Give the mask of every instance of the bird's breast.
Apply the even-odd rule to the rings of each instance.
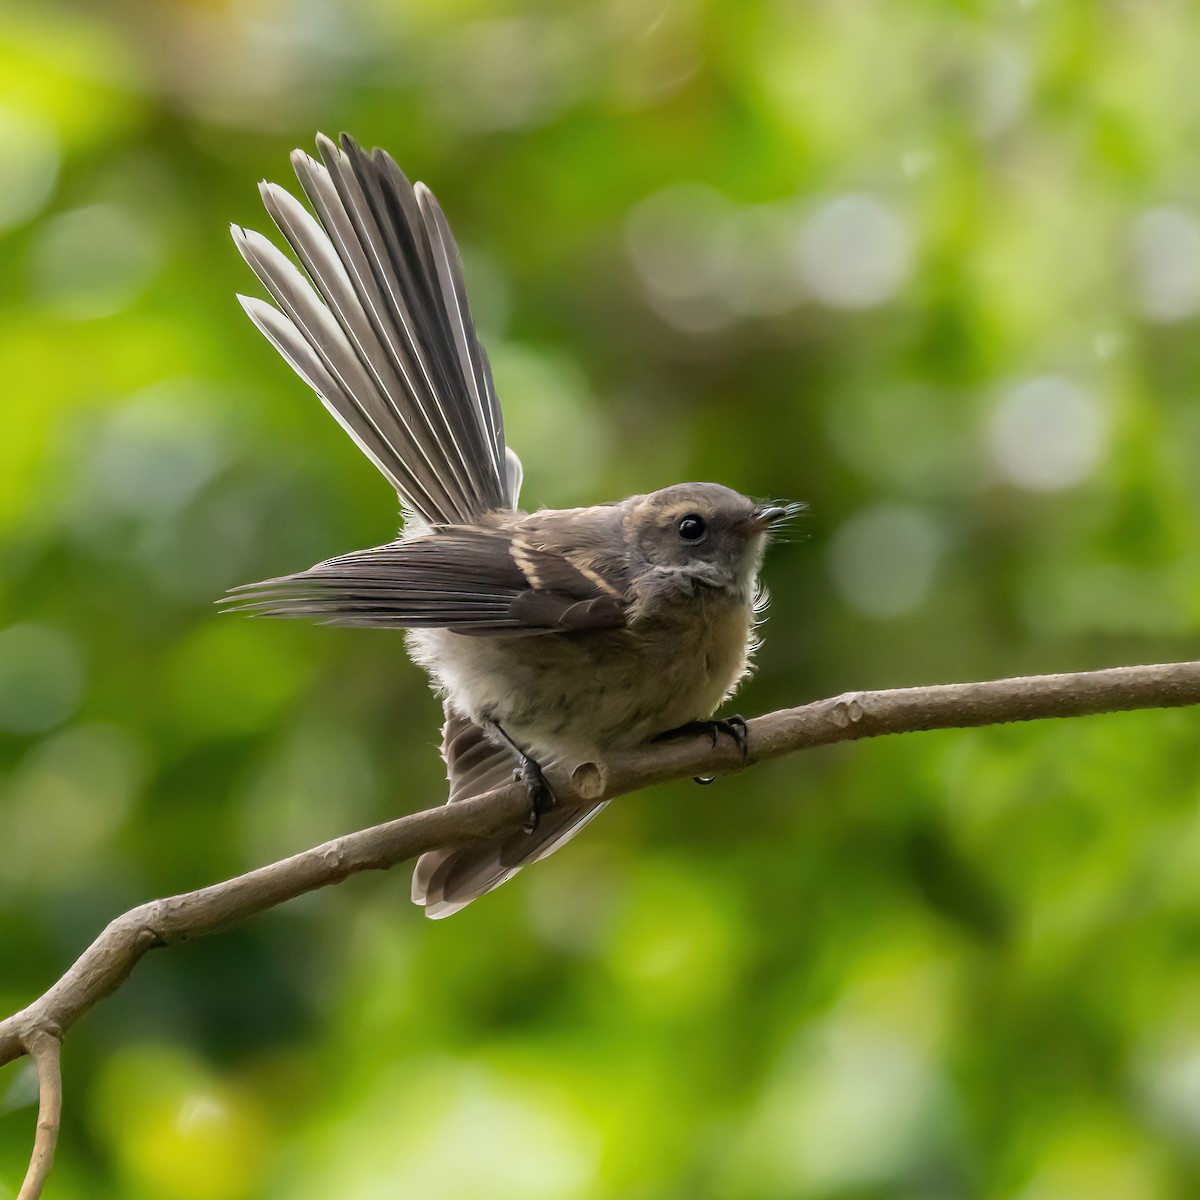
[[[441,629],[410,631],[410,650],[457,709],[475,721],[496,720],[520,746],[536,757],[570,756],[580,760],[644,742],[658,734],[710,716],[748,672],[754,618],[749,605],[719,593],[705,593],[657,605],[625,629],[504,639],[466,637]]]

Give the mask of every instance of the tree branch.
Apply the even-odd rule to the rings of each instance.
[[[525,788],[515,782],[476,798],[427,810],[345,836],[245,874],[199,890],[142,904],[114,920],[56,983],[29,1006],[0,1023],[0,1065],[28,1054],[38,1069],[40,1098],[38,1129],[32,1161],[19,1200],[37,1200],[53,1156],[61,1103],[59,1048],[62,1035],[95,1004],[121,985],[147,950],[210,934],[307,892],[336,883],[364,870],[384,870],[429,850],[516,830],[528,816]],[[654,784],[691,776],[729,774],[761,761],[817,746],[881,735],[1150,708],[1200,704],[1200,661],[873,692],[855,692],[762,716],[748,722],[748,753],[743,759],[729,738],[713,746],[705,735],[650,744],[550,779],[561,804],[613,798]]]
[[[27,1173],[17,1200],[38,1200],[52,1165],[60,1127],[62,1099],[61,1064],[61,1036],[59,1032],[37,1028],[27,1040],[26,1049],[35,1064],[39,1088],[39,1110],[33,1152]]]

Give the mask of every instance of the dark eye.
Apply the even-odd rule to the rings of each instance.
[[[707,529],[706,523],[703,518],[695,514],[688,514],[680,519],[677,526],[677,531],[680,537],[687,541],[697,542],[705,536]]]

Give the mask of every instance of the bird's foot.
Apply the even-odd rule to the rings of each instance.
[[[518,761],[518,765],[513,774],[514,780],[523,783],[530,803],[530,815],[523,828],[528,835],[537,830],[542,815],[556,804],[556,798],[545,777],[540,764],[515,743],[498,723],[489,722],[488,727],[502,743],[510,749]]]
[[[710,735],[712,748],[716,748],[720,735],[724,734],[730,737],[739,750],[742,761],[746,760],[748,753],[748,727],[745,718],[739,715],[735,715],[728,718],[691,722],[659,735],[654,740],[663,740],[706,733]],[[714,782],[715,776],[695,776],[694,781],[699,784],[706,785]]]
[[[530,802],[530,815],[523,828],[525,833],[532,834],[539,826],[541,815],[556,804],[556,799],[539,764],[531,757],[523,753],[520,756],[520,765],[514,772],[514,779],[523,783]]]

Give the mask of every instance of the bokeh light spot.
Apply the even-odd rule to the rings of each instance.
[[[1200,224],[1188,213],[1179,208],[1164,206],[1145,212],[1134,222],[1131,239],[1136,297],[1142,314],[1151,321],[1166,323],[1192,317],[1200,307]]]
[[[974,91],[975,125],[982,137],[995,137],[1009,129],[1020,117],[1027,104],[1031,72],[1027,56],[1017,43],[1001,38],[991,38],[983,44]]]
[[[88,320],[110,315],[124,309],[148,283],[161,256],[157,239],[143,221],[126,209],[110,204],[97,204],[62,214],[45,223],[34,246],[31,261],[32,285],[35,295],[57,315],[70,320]]]
[[[731,201],[713,189],[699,184],[686,183],[672,186],[650,196],[633,208],[626,222],[626,241],[635,270],[650,291],[669,300],[683,301],[714,297],[726,277],[730,260],[728,239],[722,237],[721,231],[731,212]]]
[[[1004,479],[1021,488],[1037,491],[1061,490],[1083,482],[1095,470],[1107,447],[1107,420],[1095,397],[1070,379],[1048,375],[1020,383],[1002,394],[991,415],[988,431],[989,448],[993,462]]]
[[[98,495],[93,498],[117,510],[137,515],[150,509],[160,517],[167,517],[193,496],[222,464],[221,448],[212,420],[213,394],[202,386],[190,380],[173,380],[157,384],[136,395],[114,412],[89,448],[88,463]]]
[[[781,1058],[732,1160],[735,1173],[740,1165],[757,1182],[774,1184],[770,1195],[808,1197],[840,1195],[893,1179],[912,1169],[936,1138],[947,1106],[944,1085],[934,1064],[919,1046],[888,1029],[873,1026],[847,1013],[838,1013],[799,1034]]]
[[[903,218],[886,203],[871,195],[846,195],[832,199],[813,211],[802,226],[795,247],[795,270],[815,300],[832,308],[853,310],[875,307],[893,298],[905,284],[913,267],[912,233]]]
[[[596,1133],[574,1097],[550,1081],[533,1079],[525,1071],[438,1059],[422,1063],[411,1059],[372,1075],[378,1086],[360,1098],[358,1106],[329,1121],[326,1134],[303,1147],[304,1162],[284,1193],[297,1200],[337,1195],[376,1200],[413,1196],[426,1200],[455,1200],[482,1195],[492,1200],[565,1200],[592,1196],[600,1149]]]
[[[867,509],[848,520],[836,533],[831,548],[831,568],[835,584],[844,600],[861,614],[878,619],[896,618],[917,609],[928,595],[944,545],[943,532],[930,516],[916,509],[893,505],[880,505]]]

